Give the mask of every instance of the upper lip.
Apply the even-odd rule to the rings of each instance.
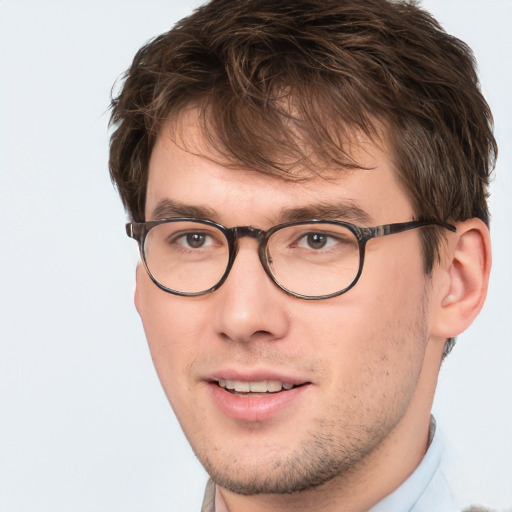
[[[245,382],[276,381],[298,385],[309,383],[310,381],[304,378],[277,371],[260,370],[256,371],[246,371],[231,369],[223,369],[211,373],[205,380],[210,381],[229,380]]]

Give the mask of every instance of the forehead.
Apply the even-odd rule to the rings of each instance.
[[[226,158],[213,148],[204,137],[197,114],[192,111],[180,117],[180,122],[169,124],[163,128],[155,143],[150,160],[146,204],[146,219],[176,216],[181,212],[168,205],[177,204],[209,211],[208,218],[229,224],[226,217],[233,213],[239,214],[266,216],[272,222],[284,215],[289,221],[291,211],[295,210],[298,217],[343,218],[365,224],[386,216],[388,210],[395,210],[411,217],[412,213],[411,205],[395,174],[387,149],[359,134],[355,135],[346,146],[349,150],[348,156],[354,164],[353,169],[336,165],[314,165],[314,158],[310,158],[308,165],[297,165],[290,169],[290,174],[286,177],[246,167]]]

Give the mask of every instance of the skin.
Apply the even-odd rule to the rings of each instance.
[[[430,277],[423,273],[419,232],[415,230],[369,241],[362,277],[352,290],[336,298],[311,302],[288,296],[271,282],[258,260],[255,239],[242,238],[239,253],[227,281],[214,293],[199,297],[180,297],[162,291],[152,283],[142,265],[138,267],[135,300],[162,386],[184,431],[197,456],[218,485],[218,490],[230,511],[275,510],[363,511],[368,509],[401,484],[419,463],[426,449],[430,412],[445,339],[459,329],[445,314],[457,293],[450,264],[439,266]],[[356,205],[370,216],[366,225],[409,221],[415,216],[410,201],[397,181],[386,151],[362,140],[352,153],[362,165],[373,170],[337,171],[335,180],[316,178],[295,183],[245,170],[224,167],[204,148],[193,111],[180,122],[180,140],[188,141],[186,149],[174,143],[167,130],[163,130],[151,155],[145,217],[152,220],[157,204],[168,199],[189,206],[210,208],[214,220],[228,227],[252,225],[265,230],[278,223],[282,209],[341,202]],[[253,375],[284,375],[306,383],[291,403],[263,421],[241,421],[227,416],[212,397],[212,378],[233,371],[242,380]],[[447,254],[459,235],[447,233]]]

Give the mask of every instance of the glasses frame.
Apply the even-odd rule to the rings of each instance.
[[[238,252],[238,239],[245,237],[255,238],[258,243],[258,255],[265,272],[276,286],[289,295],[303,300],[322,300],[342,295],[355,286],[361,276],[364,264],[366,243],[371,239],[395,234],[423,227],[434,226],[441,227],[453,232],[457,231],[456,227],[450,224],[434,221],[424,221],[418,220],[367,227],[362,227],[348,222],[333,220],[316,219],[286,222],[275,226],[266,231],[252,226],[240,226],[229,228],[210,220],[190,217],[177,217],[141,222],[126,223],[126,234],[138,242],[141,259],[149,276],[155,285],[164,291],[175,295],[192,297],[206,295],[215,291],[225,282],[231,270]],[[281,285],[272,272],[267,258],[266,251],[268,241],[273,234],[281,229],[304,224],[330,224],[344,227],[353,233],[357,239],[359,250],[359,266],[357,274],[351,283],[340,291],[320,296],[314,296],[299,294],[292,291]],[[228,243],[228,260],[225,272],[217,283],[208,289],[200,292],[183,292],[169,288],[161,284],[152,274],[147,264],[144,247],[145,240],[151,229],[159,225],[173,222],[192,222],[216,228],[224,235]]]

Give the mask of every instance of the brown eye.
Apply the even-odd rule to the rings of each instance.
[[[189,247],[194,248],[199,248],[203,246],[206,240],[206,235],[205,235],[201,233],[192,233],[186,235],[186,242]]]
[[[320,249],[324,247],[327,243],[328,237],[325,235],[318,233],[311,233],[306,236],[307,245],[311,248],[314,249]]]

